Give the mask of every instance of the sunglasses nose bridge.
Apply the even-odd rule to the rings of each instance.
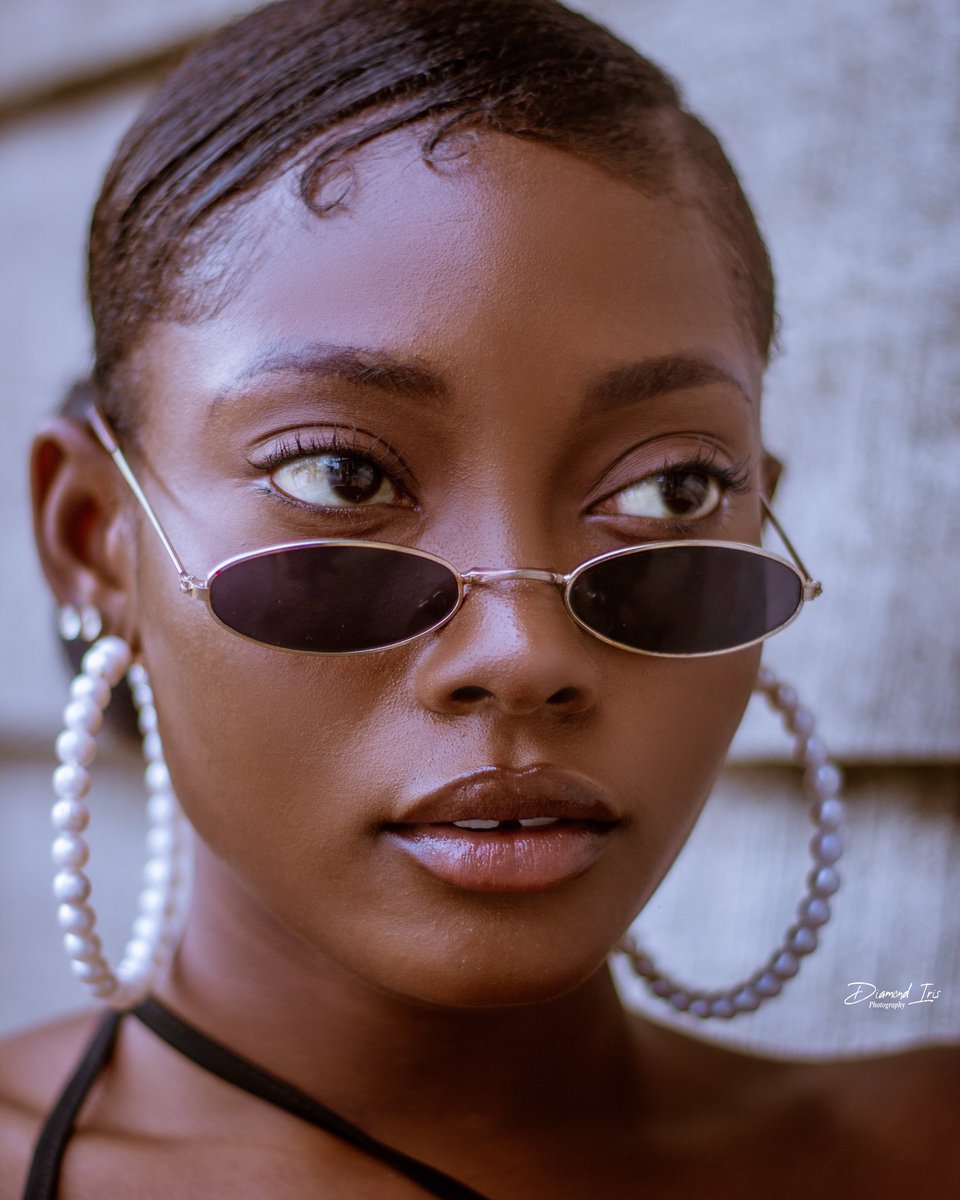
[[[552,583],[562,586],[566,583],[566,578],[562,573],[536,569],[474,569],[463,574],[462,579],[465,586],[482,586],[497,582],[516,580],[528,580]]]

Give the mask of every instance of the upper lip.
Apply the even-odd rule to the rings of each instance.
[[[551,765],[538,764],[521,770],[492,766],[454,779],[419,799],[395,818],[392,824],[446,823],[474,819],[506,821],[542,817],[608,823],[616,823],[620,818],[597,783],[576,772]]]

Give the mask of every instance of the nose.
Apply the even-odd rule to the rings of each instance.
[[[512,716],[525,716],[539,712],[564,717],[586,713],[596,705],[600,691],[599,643],[577,625],[566,610],[557,578],[548,572],[487,572],[469,576],[463,605],[450,622],[435,634],[417,664],[415,686],[420,702],[436,713],[453,715],[493,709]]]

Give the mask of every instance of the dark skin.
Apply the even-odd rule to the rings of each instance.
[[[573,624],[552,587],[520,582],[475,593],[445,628],[399,649],[337,660],[285,654],[238,639],[179,593],[175,572],[108,459],[83,429],[56,419],[38,435],[34,465],[38,543],[57,598],[95,604],[150,668],[173,783],[199,836],[195,898],[179,955],[155,992],[189,1021],[393,1143],[500,1200],[558,1197],[858,1195],[947,1173],[955,1054],[932,1048],[865,1061],[797,1064],[724,1050],[624,1012],[604,960],[669,868],[697,818],[751,692],[760,647],[691,661],[640,657],[600,642]],[[290,175],[263,188],[232,221],[231,246],[257,246],[252,271],[212,320],[151,325],[133,356],[141,424],[137,472],[192,573],[248,548],[314,537],[363,537],[418,546],[468,566],[564,569],[619,545],[675,535],[649,488],[629,486],[704,449],[721,468],[747,463],[746,489],[723,491],[687,535],[759,542],[759,490],[771,491],[778,468],[759,440],[761,361],[701,210],[691,199],[651,199],[585,161],[544,146],[486,133],[467,157],[436,171],[420,161],[412,131],[397,132],[362,152],[359,188],[344,211],[321,222],[296,200]],[[94,1091],[66,1160],[61,1195],[410,1197],[423,1193],[379,1164],[194,1067],[133,1021],[125,1022],[113,1065]],[[594,779],[621,818],[602,857],[580,877],[544,892],[474,893],[440,882],[384,845],[381,826],[425,792],[469,770],[553,763]],[[18,1195],[36,1130],[93,1025],[89,1013],[11,1039],[0,1062],[2,1197]],[[367,455],[390,448],[403,460],[354,511],[320,512],[314,486],[270,468],[264,454],[296,434],[309,447],[336,427]],[[427,405],[369,384],[331,380],[304,366],[319,341],[375,348],[443,376],[448,395]],[[588,384],[612,366],[673,355],[708,363],[712,378],[640,391],[612,410],[587,411]],[[280,347],[300,363],[254,374],[253,365]],[[881,1087],[890,1102],[879,1115],[860,1100]]]

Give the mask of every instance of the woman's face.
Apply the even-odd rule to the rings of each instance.
[[[152,324],[135,360],[143,422],[141,480],[190,572],[202,577],[222,558],[269,544],[315,538],[367,538],[426,549],[462,569],[524,567],[568,572],[587,558],[631,543],[682,536],[759,541],[759,361],[706,222],[696,205],[649,198],[568,153],[498,134],[481,134],[467,156],[432,169],[419,158],[419,130],[384,136],[357,156],[357,185],[345,205],[320,220],[300,202],[291,172],[238,208],[222,253],[249,262],[215,316],[193,324]],[[594,972],[670,866],[700,810],[752,688],[760,648],[682,661],[635,655],[594,638],[571,621],[556,586],[522,580],[474,590],[448,625],[399,648],[340,658],[284,653],[235,637],[179,591],[176,574],[153,532],[141,521],[127,617],[153,678],[162,733],[177,793],[200,836],[228,869],[217,874],[232,903],[265,909],[283,938],[385,991],[448,1005],[498,1005],[558,996]],[[482,866],[496,831],[436,830],[468,864],[465,876],[438,873],[408,851],[419,835],[408,820],[419,800],[451,781],[484,772],[494,794],[531,767],[565,770],[617,818],[573,873],[537,867],[536,828],[525,832],[518,871]],[[714,470],[748,464],[749,492],[688,477],[674,501],[652,479],[665,465],[700,457]],[[638,368],[629,385],[604,395],[593,385],[613,368],[668,356],[701,361],[703,370]],[[347,371],[330,346],[359,348],[367,372]],[[378,354],[417,369],[378,372]],[[674,528],[684,502],[686,528]]]

